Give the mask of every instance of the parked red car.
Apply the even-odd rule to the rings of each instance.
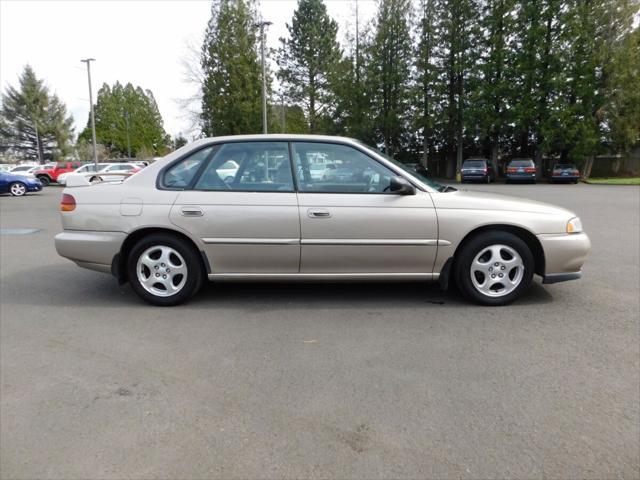
[[[70,172],[83,165],[83,162],[73,162],[67,161],[63,162],[58,162],[51,166],[47,166],[33,173],[39,179],[43,186],[48,186],[51,182],[56,182],[59,175],[63,173]]]

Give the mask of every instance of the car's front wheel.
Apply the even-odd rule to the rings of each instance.
[[[530,249],[524,241],[511,233],[499,231],[494,231],[478,235],[472,238],[463,245],[455,261],[455,270],[457,285],[464,295],[475,302],[486,305],[497,306],[509,304],[520,296],[530,285],[534,271],[534,259]]]
[[[153,234],[142,239],[132,248],[128,257],[127,268],[128,278],[136,294],[149,303],[161,306],[170,306],[179,304],[187,300],[195,294],[201,286],[204,275],[202,263],[198,253],[193,246],[179,237],[168,234]]]
[[[22,196],[26,195],[27,191],[26,187],[23,183],[19,182],[10,183],[9,190],[12,196]]]

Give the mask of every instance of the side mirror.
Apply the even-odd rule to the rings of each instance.
[[[389,191],[394,194],[403,195],[415,195],[416,193],[415,187],[407,180],[403,177],[395,176],[390,178],[390,182]]]

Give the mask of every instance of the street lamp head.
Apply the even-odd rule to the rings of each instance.
[[[80,61],[86,63],[93,61],[95,61],[95,59],[93,58],[89,58],[85,59],[81,59]]]
[[[272,22],[268,21],[262,21],[260,22],[254,23],[253,27],[259,27],[257,28],[268,26],[273,24]]]

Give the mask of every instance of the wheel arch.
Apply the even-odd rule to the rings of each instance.
[[[525,242],[531,251],[534,258],[534,273],[544,277],[545,267],[545,259],[543,247],[535,234],[523,227],[509,224],[489,224],[477,227],[467,233],[458,244],[453,255],[445,263],[442,269],[439,279],[439,283],[446,289],[449,283],[451,273],[461,250],[468,241],[483,233],[491,231],[500,231],[510,233],[516,236]]]
[[[184,240],[192,246],[200,255],[202,265],[206,274],[211,274],[211,267],[204,251],[198,245],[196,241],[184,232],[174,229],[165,227],[147,226],[131,231],[125,239],[119,251],[113,258],[111,268],[112,274],[118,279],[119,283],[124,283],[128,281],[126,269],[126,260],[133,246],[141,239],[148,235],[152,234],[161,233],[173,235]]]

